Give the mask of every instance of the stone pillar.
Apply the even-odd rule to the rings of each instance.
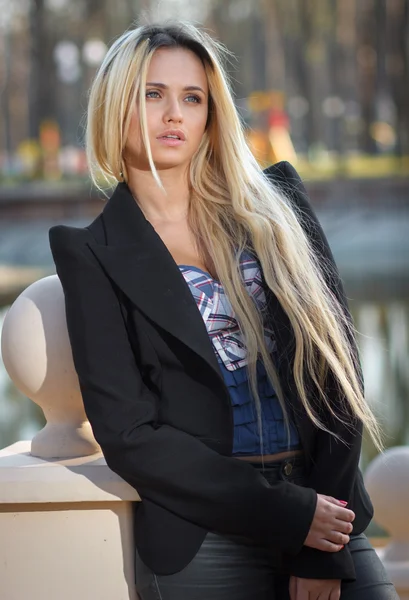
[[[99,450],[84,410],[77,376],[74,367],[66,323],[63,291],[57,276],[53,275],[39,280],[32,284],[18,297],[9,310],[4,320],[1,344],[3,360],[6,370],[18,389],[41,407],[47,420],[47,425],[32,439],[31,454],[43,458],[64,458],[90,455]]]
[[[390,577],[396,588],[401,600],[409,600],[409,518],[408,514],[409,496],[409,446],[390,448],[375,458],[366,470],[365,477],[365,483],[374,505],[376,522],[390,535],[391,541],[385,548],[376,549]]]
[[[19,389],[43,409],[48,424],[29,442],[19,442],[0,451],[0,598],[6,600],[137,600],[134,581],[133,504],[140,500],[136,491],[108,468],[93,435],[85,414],[67,332],[62,288],[56,275],[38,281],[26,289],[17,299],[6,315],[2,335],[2,355],[8,374]]]

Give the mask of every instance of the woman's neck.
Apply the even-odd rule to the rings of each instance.
[[[164,187],[165,191],[159,188],[150,171],[146,171],[130,169],[127,182],[135,200],[140,207],[147,220],[159,223],[164,222],[174,222],[186,219],[189,206],[190,194],[186,171],[177,171],[173,169],[158,171],[161,180]]]

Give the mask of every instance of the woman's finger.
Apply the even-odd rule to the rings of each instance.
[[[334,530],[344,533],[349,535],[352,531],[353,527],[352,523],[347,522],[336,519],[335,518],[335,523]]]
[[[340,584],[333,587],[330,595],[329,600],[340,600],[341,596],[341,586]]]
[[[346,522],[352,523],[355,519],[355,514],[352,510],[338,507],[337,507],[335,508],[334,509],[334,514],[335,518],[340,520]]]
[[[337,531],[333,530],[326,537],[326,539],[332,543],[338,545],[345,545],[349,543],[350,539],[349,535],[341,533]]]
[[[343,547],[343,545],[338,544],[334,544],[334,543],[326,539],[321,538],[317,542],[313,547],[319,550],[335,553],[340,551]]]
[[[334,516],[338,519],[342,521],[351,522],[355,519],[355,513],[351,510],[342,506],[337,499],[329,496],[322,495],[322,497],[330,503],[334,505],[333,512]]]
[[[298,600],[296,599],[297,585],[297,581],[296,577],[292,576],[290,577],[289,586],[289,590],[290,600]]]
[[[297,578],[296,582],[296,599],[294,600],[310,600],[311,598],[308,588],[308,580],[304,580],[301,578]]]

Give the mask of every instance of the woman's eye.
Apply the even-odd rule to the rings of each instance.
[[[190,103],[201,103],[201,98],[195,95],[190,95],[186,97],[186,100]],[[146,98],[161,98],[160,93],[154,90],[152,90],[147,92],[146,93]]]

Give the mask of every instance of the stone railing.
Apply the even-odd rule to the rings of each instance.
[[[19,442],[0,451],[0,600],[72,600],[76,598],[90,600],[136,600],[133,563],[133,504],[140,500],[136,491],[108,468],[93,435],[85,415],[67,333],[62,289],[57,277],[53,275],[37,281],[19,296],[6,315],[2,335],[2,355],[8,374],[18,388],[41,407],[48,423],[30,442]],[[409,600],[409,520],[406,513],[409,500],[409,447],[391,448],[372,462],[366,473],[366,483],[374,503],[376,520],[390,535],[390,544],[378,551],[403,600]]]

